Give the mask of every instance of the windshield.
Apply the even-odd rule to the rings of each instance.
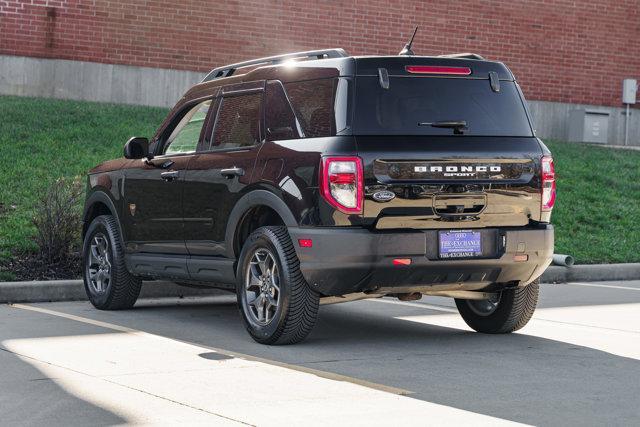
[[[429,77],[389,77],[389,89],[383,89],[377,76],[357,76],[356,81],[355,114],[352,133],[363,135],[451,135],[458,133],[474,136],[533,136],[516,84],[512,81],[500,81],[500,92],[494,92],[488,79],[441,78]],[[464,122],[465,127],[454,125],[450,122]]]

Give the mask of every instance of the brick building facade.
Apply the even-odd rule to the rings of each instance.
[[[412,0],[263,0],[207,1],[197,0],[0,0],[0,55],[60,59],[98,63],[205,72],[216,66],[245,59],[290,51],[341,46],[352,54],[396,54],[407,40],[414,25],[421,25],[413,49],[419,54],[436,54],[468,51],[504,61],[514,71],[528,99],[561,103],[620,107],[622,78],[640,77],[640,0],[570,1],[566,0],[445,2]]]

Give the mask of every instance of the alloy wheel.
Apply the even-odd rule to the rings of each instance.
[[[111,281],[111,257],[108,238],[102,233],[97,233],[93,238],[89,247],[89,253],[87,259],[87,269],[89,278],[89,282],[91,286],[96,293],[102,293],[106,291]]]
[[[496,293],[494,297],[488,299],[482,300],[467,300],[467,304],[474,313],[480,316],[489,316],[495,312],[498,307],[500,300],[501,293]]]
[[[245,277],[245,300],[248,311],[253,321],[263,326],[268,324],[272,321],[276,314],[281,301],[280,294],[280,279],[278,265],[274,256],[267,248],[257,248],[254,252],[250,260]]]

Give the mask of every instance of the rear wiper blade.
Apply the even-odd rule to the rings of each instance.
[[[419,122],[417,126],[429,126],[439,128],[450,128],[454,129],[454,134],[462,134],[466,131],[468,131],[467,121],[438,121],[436,122]]]

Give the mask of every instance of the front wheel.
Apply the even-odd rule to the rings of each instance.
[[[531,318],[536,308],[539,292],[539,281],[537,280],[522,288],[506,290],[496,295],[496,298],[487,300],[470,300],[456,299],[455,302],[459,312],[468,326],[478,332],[493,334],[501,334],[514,332],[525,326]]]
[[[292,242],[285,227],[270,227],[259,228],[251,234],[243,246],[238,263],[236,290],[239,308],[247,330],[254,340],[263,344],[293,344],[301,341],[309,334],[316,322],[319,305],[319,296],[305,281],[299,269],[299,262]]]
[[[110,215],[102,215],[94,219],[88,228],[83,243],[83,276],[85,289],[89,300],[95,307],[101,310],[112,310],[127,309],[133,307],[139,295],[141,288],[141,280],[128,272],[125,265],[124,256],[124,247],[115,218]]]

